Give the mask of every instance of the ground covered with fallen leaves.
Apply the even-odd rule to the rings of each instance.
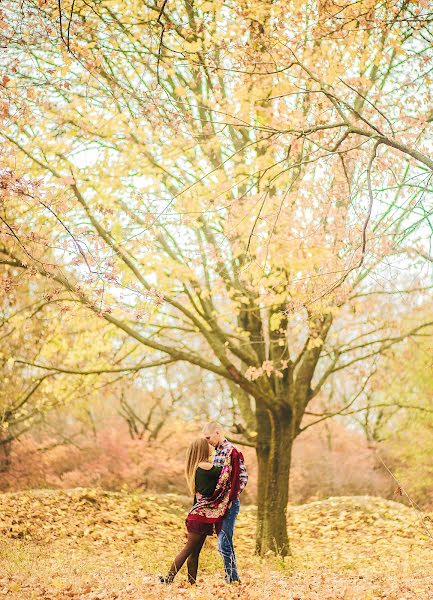
[[[189,499],[174,495],[149,495],[107,492],[80,488],[67,491],[45,490],[0,495],[0,597],[15,599],[41,598],[57,600],[70,598],[88,600],[159,598],[223,598],[308,600],[317,599],[374,600],[433,599],[433,515],[424,515],[399,503],[369,496],[339,497],[288,508],[288,524],[293,556],[284,560],[270,556],[263,559],[254,556],[255,507],[243,506],[237,522],[235,541],[242,584],[238,587],[224,584],[222,566],[214,537],[208,539],[202,552],[197,586],[189,586],[183,569],[172,586],[160,586],[157,575],[165,572],[184,539],[184,521]]]

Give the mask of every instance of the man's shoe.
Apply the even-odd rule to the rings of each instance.
[[[171,584],[173,580],[169,577],[168,576],[164,576],[160,575],[159,578],[160,583],[163,584]]]

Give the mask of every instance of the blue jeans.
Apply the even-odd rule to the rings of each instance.
[[[218,536],[218,549],[222,556],[224,562],[225,578],[228,583],[239,580],[236,564],[236,559],[233,544],[233,535],[235,522],[240,509],[240,500],[238,499],[233,502],[222,523],[222,529]]]

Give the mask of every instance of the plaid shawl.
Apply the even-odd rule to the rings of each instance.
[[[227,455],[213,495],[209,497],[202,496],[197,493],[197,501],[188,513],[187,522],[214,523],[220,523],[224,518],[232,501],[238,498],[240,485],[240,459],[244,457],[236,448],[232,448]]]

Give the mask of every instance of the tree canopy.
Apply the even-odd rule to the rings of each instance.
[[[258,550],[266,552],[276,539],[279,551],[288,547],[282,520],[275,526],[275,514],[285,515],[291,443],[301,431],[301,422],[308,404],[335,373],[363,364],[367,374],[374,360],[407,337],[431,332],[431,314],[404,311],[425,304],[432,284],[421,276],[430,231],[432,159],[431,15],[426,2],[364,0],[342,6],[332,1],[302,2],[147,2],[101,0],[89,6],[86,2],[24,4],[19,12],[11,1],[2,9],[9,75],[3,77],[4,199],[0,251],[9,286],[26,271],[46,280],[52,298],[63,296],[102,319],[124,338],[139,344],[143,366],[184,361],[224,379],[243,413],[245,442],[256,445],[262,469],[263,506],[269,506],[269,523],[259,525]],[[274,507],[268,496],[277,480],[282,482],[280,498]],[[137,368],[136,353],[121,365]],[[404,302],[395,302],[395,293],[404,297]]]

